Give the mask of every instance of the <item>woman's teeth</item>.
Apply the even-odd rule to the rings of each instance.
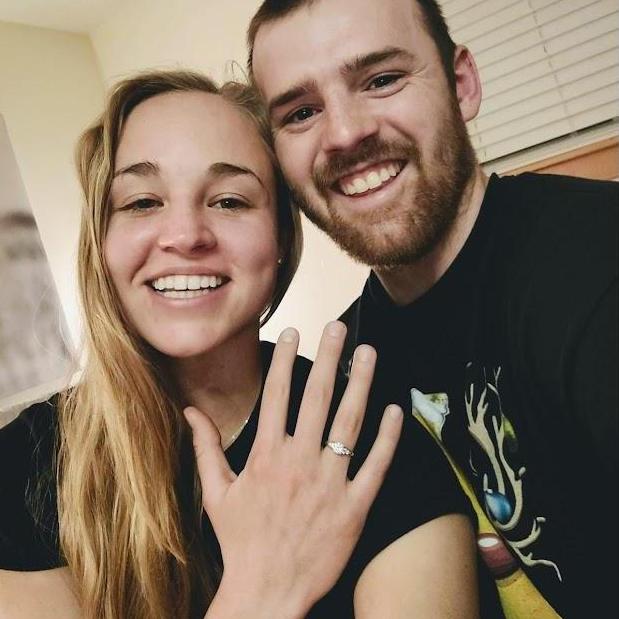
[[[372,189],[376,189],[397,175],[400,171],[402,166],[393,162],[382,167],[373,169],[373,170],[353,177],[349,177],[345,182],[340,181],[340,189],[346,195],[353,195],[367,192]]]
[[[196,275],[172,275],[155,279],[151,283],[152,287],[167,297],[174,298],[193,298],[205,293],[209,290],[217,288],[222,285],[224,279],[220,276]]]

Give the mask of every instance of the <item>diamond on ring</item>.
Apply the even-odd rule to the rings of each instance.
[[[336,455],[352,457],[355,453],[341,442],[328,441],[325,445],[330,448]]]

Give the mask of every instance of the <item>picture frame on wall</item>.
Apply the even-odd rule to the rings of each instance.
[[[38,228],[26,192],[4,120],[0,114],[0,426],[4,425],[20,410],[32,402],[43,399],[66,383],[72,366],[65,319]]]

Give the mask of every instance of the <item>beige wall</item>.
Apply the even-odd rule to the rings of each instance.
[[[80,196],[72,161],[73,146],[80,132],[100,110],[103,89],[90,39],[86,36],[0,22],[0,112],[4,117],[11,142],[30,204],[35,216],[74,342],[79,331],[75,286],[75,253],[79,216]]]
[[[92,42],[105,83],[109,85],[121,77],[141,69],[156,67],[192,67],[208,73],[219,80],[232,75],[227,69],[234,60],[244,67],[245,61],[245,29],[258,4],[258,0],[230,0],[226,1],[182,0],[175,2],[165,0],[135,0],[126,4],[91,33]],[[350,303],[360,291],[368,270],[352,262],[325,236],[305,220],[305,252],[299,271],[287,296],[277,312],[263,330],[262,337],[273,340],[285,326],[295,326],[301,331],[301,352],[313,358],[320,333],[325,322],[338,316]]]
[[[124,4],[121,10],[112,12],[107,19],[91,32],[92,43],[98,58],[104,80],[108,85],[121,77],[143,68],[184,66],[200,69],[219,79],[223,78],[226,62],[235,60],[244,66],[245,48],[245,28],[259,3],[258,0],[180,0],[173,2],[166,0],[133,0]]]
[[[74,264],[81,198],[73,170],[73,146],[80,132],[99,112],[102,106],[104,86],[108,87],[120,78],[139,70],[155,67],[193,67],[208,73],[219,80],[230,77],[230,60],[245,65],[245,28],[258,3],[254,0],[236,0],[227,2],[135,0],[113,13],[88,36],[0,22],[0,112],[4,116],[29,200],[36,218],[74,341],[79,333]],[[352,262],[325,236],[305,220],[305,253],[298,273],[286,298],[263,332],[263,338],[273,340],[285,326],[296,326],[301,332],[303,354],[313,358],[323,324],[340,314],[360,291],[368,270]]]

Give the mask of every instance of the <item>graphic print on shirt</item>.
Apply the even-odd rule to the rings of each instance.
[[[545,558],[536,558],[532,547],[542,534],[542,529],[546,519],[541,515],[535,515],[528,524],[522,520],[524,504],[523,491],[523,479],[526,473],[526,466],[516,467],[509,459],[515,460],[518,455],[518,441],[512,425],[503,408],[499,388],[501,368],[499,367],[489,372],[482,367],[478,382],[471,381],[465,397],[468,431],[482,451],[486,459],[476,466],[471,457],[471,466],[476,476],[482,475],[482,488],[484,495],[486,512],[495,526],[508,541],[514,552],[523,564],[529,566],[545,566],[554,570],[559,581],[563,580],[559,568],[555,562]],[[516,526],[525,531],[522,535],[515,535]],[[473,368],[470,362],[467,366],[468,372]]]
[[[477,516],[478,522],[477,542],[479,551],[495,580],[506,619],[523,619],[533,617],[544,619],[558,618],[559,616],[541,594],[522,569],[514,554],[526,566],[541,565],[553,568],[560,580],[560,572],[554,562],[533,557],[533,551],[528,548],[540,537],[544,517],[534,518],[529,535],[522,539],[511,540],[506,536],[519,523],[523,507],[522,479],[527,469],[520,467],[517,471],[510,465],[506,452],[516,453],[517,439],[509,420],[502,411],[498,386],[500,368],[493,372],[491,381],[485,380],[486,372],[482,371],[483,386],[476,392],[475,382],[471,383],[465,399],[469,432],[489,461],[493,476],[483,472],[482,485],[485,500],[483,509],[469,481],[447,451],[442,441],[442,430],[449,412],[448,394],[424,394],[415,388],[411,390],[412,413],[438,442],[450,463]],[[471,457],[471,466],[475,475],[479,475]]]

